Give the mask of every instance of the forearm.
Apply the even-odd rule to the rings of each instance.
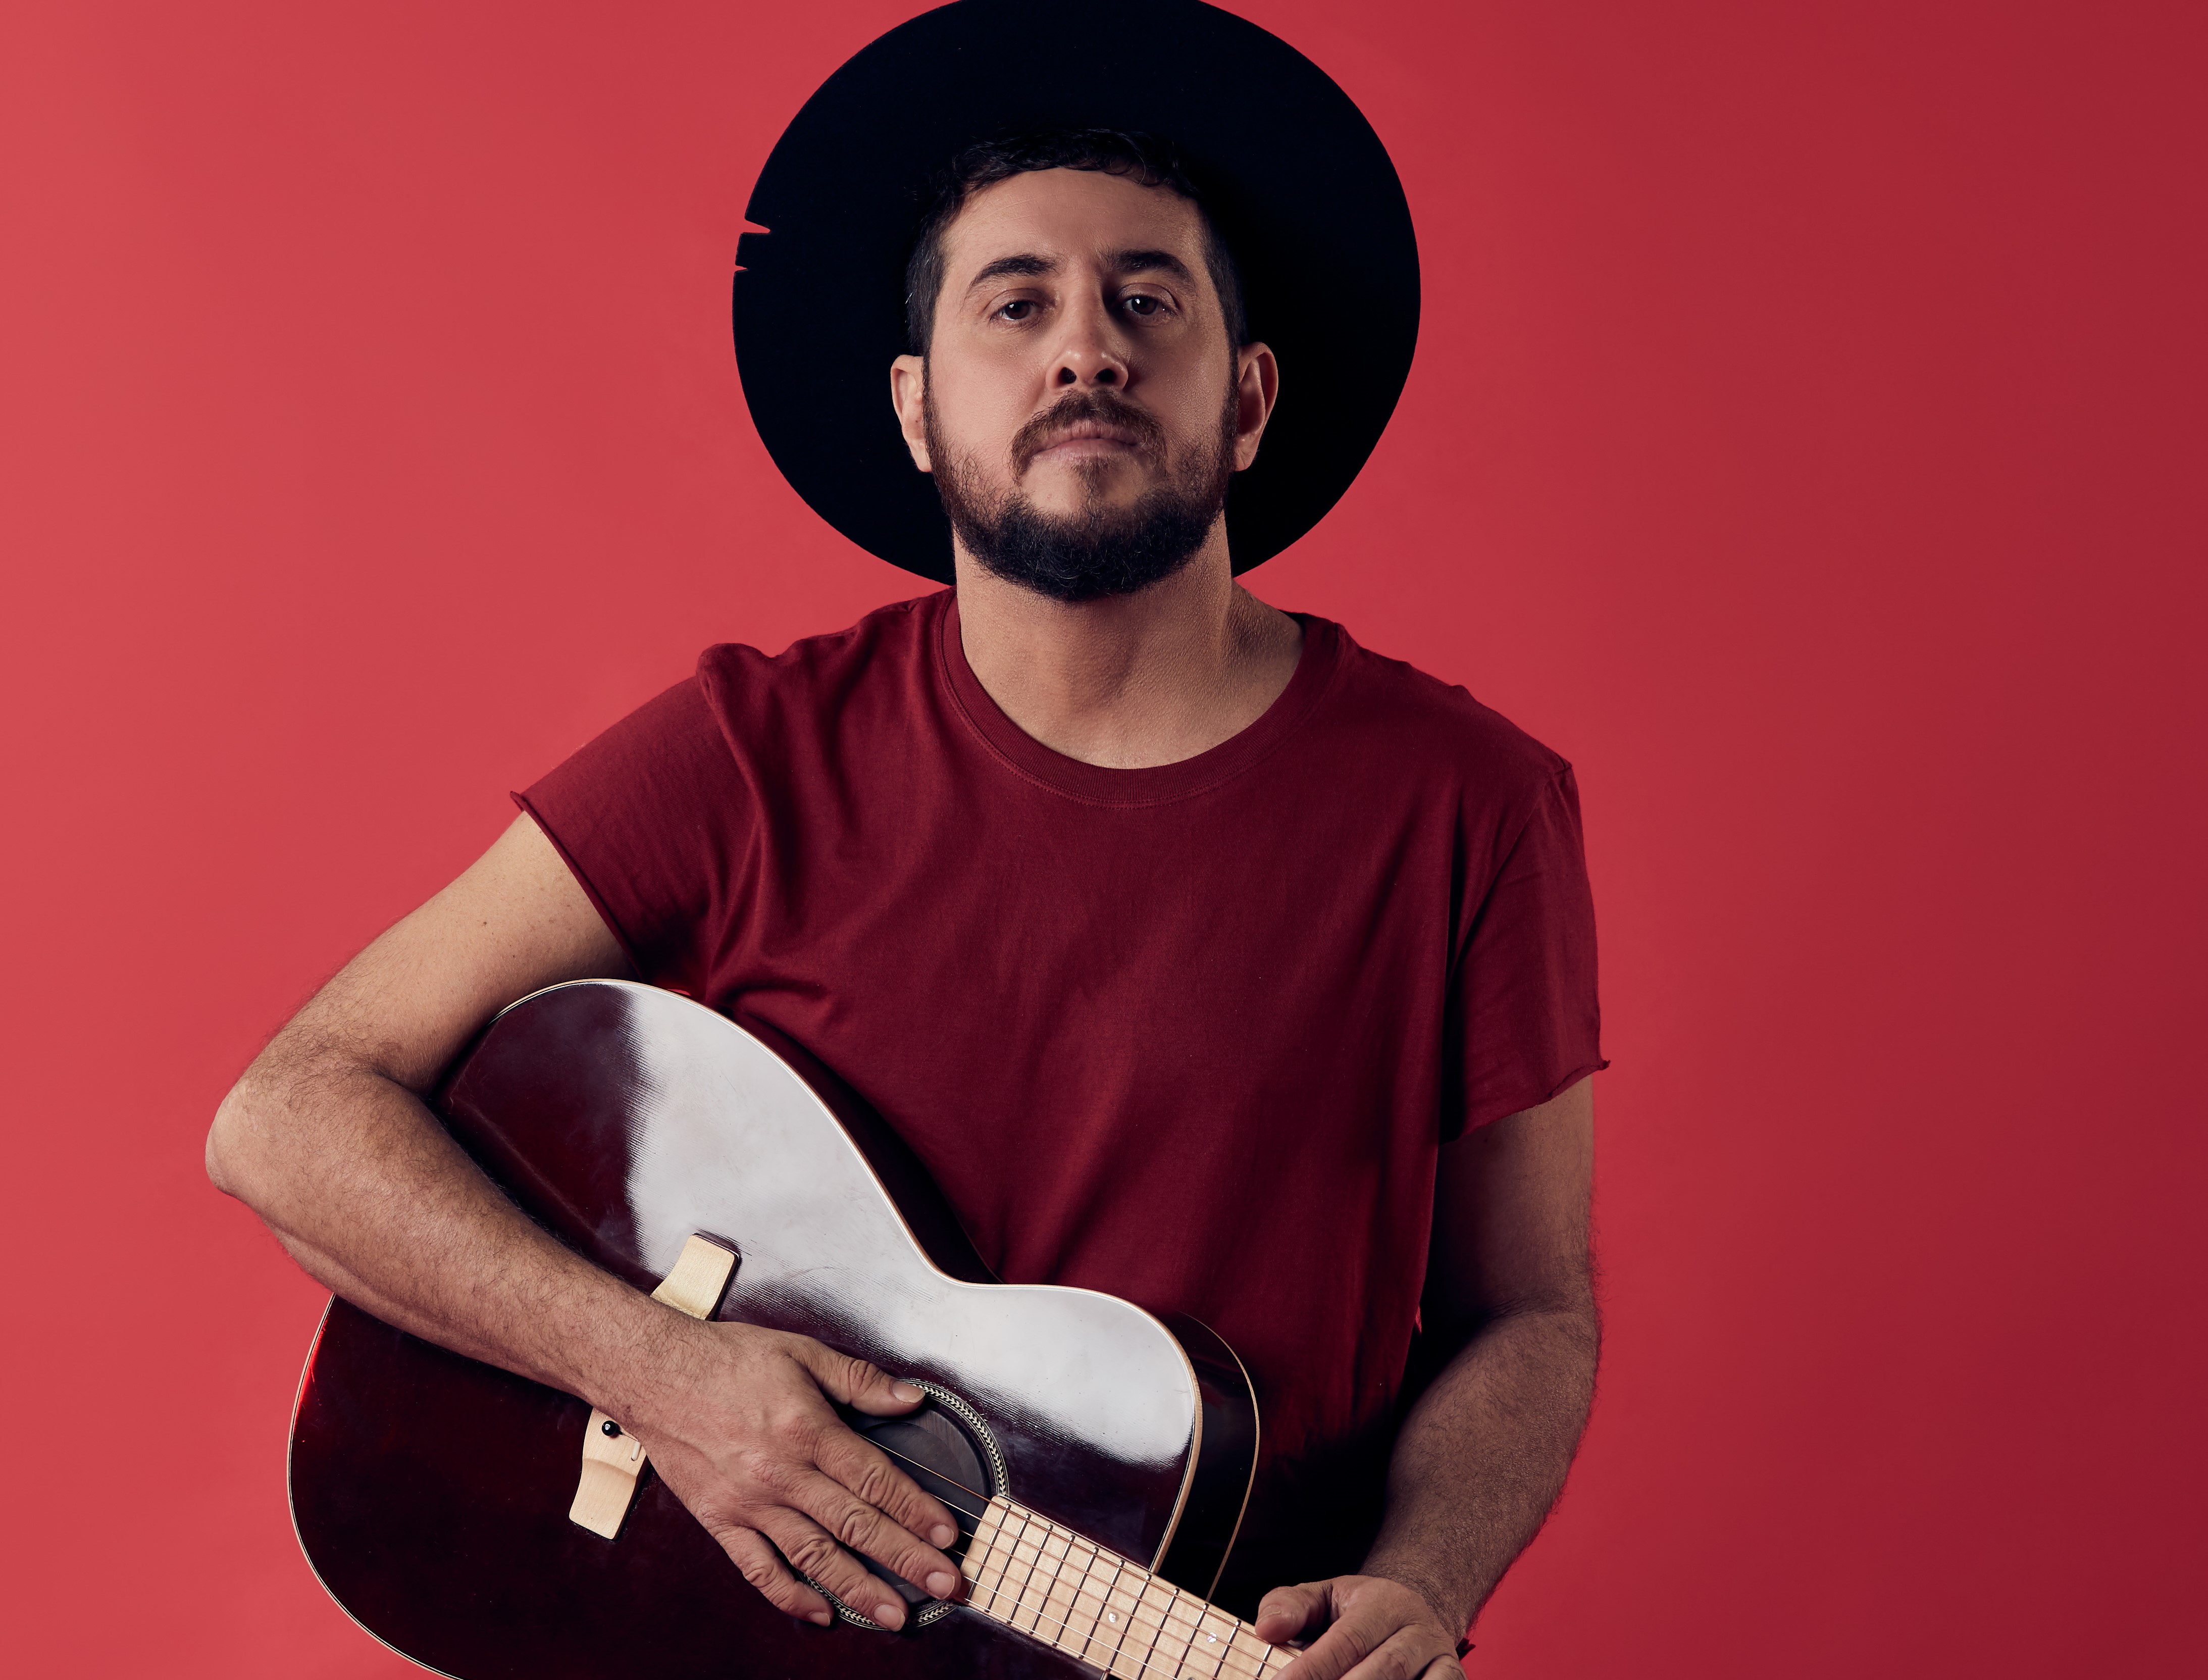
[[[1406,1420],[1390,1461],[1385,1521],[1364,1570],[1419,1591],[1451,1628],[1467,1629],[1507,1569],[1533,1538],[1561,1491],[1587,1416],[1597,1360],[1599,1326],[1591,1298],[1582,1305],[1508,1313],[1490,1320],[1434,1380]]]
[[[566,981],[627,973],[623,953],[556,851],[528,818],[519,819],[468,873],[356,957],[277,1036],[223,1101],[207,1139],[207,1166],[214,1185],[251,1206],[310,1274],[376,1317],[444,1346],[558,1388],[603,1407],[649,1447],[654,1469],[755,1586],[783,1611],[825,1624],[829,1603],[798,1571],[894,1628],[906,1612],[855,1553],[874,1558],[939,1596],[957,1592],[957,1569],[937,1547],[956,1539],[950,1512],[841,1421],[837,1404],[887,1417],[906,1413],[923,1395],[886,1372],[801,1335],[687,1317],[575,1256],[533,1223],[479,1171],[420,1100],[472,1036],[510,1000]]]
[[[572,1253],[525,1217],[469,1160],[414,1093],[346,1050],[294,1029],[279,1037],[224,1102],[210,1144],[210,1166],[219,1185],[253,1207],[299,1263],[325,1286],[380,1318],[430,1341],[586,1398],[615,1415],[630,1419],[649,1399],[641,1388],[682,1357],[683,1324],[675,1314]]]

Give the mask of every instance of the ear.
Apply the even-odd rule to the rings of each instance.
[[[891,368],[891,397],[903,437],[916,468],[925,473],[933,471],[926,439],[925,412],[926,363],[921,357],[908,354],[896,357]]]
[[[1256,460],[1263,429],[1278,399],[1279,369],[1274,353],[1261,341],[1241,347],[1237,352],[1237,411],[1234,471],[1246,470]]]

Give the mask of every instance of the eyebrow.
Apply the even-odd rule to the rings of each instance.
[[[1053,273],[1059,265],[1053,260],[1029,254],[1022,254],[999,258],[984,266],[974,277],[967,289],[969,292],[994,279],[1013,276],[1038,276]]]
[[[1188,267],[1171,252],[1156,249],[1131,249],[1113,253],[1108,261],[1109,267],[1119,273],[1163,272],[1187,284],[1193,278]],[[1060,265],[1057,260],[1033,254],[1018,254],[999,258],[983,266],[969,283],[969,293],[996,279],[1014,276],[1030,277],[1055,273]]]
[[[1163,272],[1185,283],[1192,283],[1193,277],[1188,267],[1172,253],[1162,249],[1137,249],[1116,252],[1111,259],[1111,267],[1121,273]]]

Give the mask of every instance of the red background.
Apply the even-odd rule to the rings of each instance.
[[[1523,0],[1461,6],[1249,1],[1359,100],[1397,159],[1419,227],[1428,300],[1416,370],[1386,441],[1344,505],[1255,585],[1474,690],[1579,764],[1605,946],[1600,1213],[1611,1328],[1601,1402],[1564,1505],[1486,1617],[1473,1672],[1580,1676],[2163,1675],[2197,1662],[2203,1494],[2199,1102],[2188,1065],[2202,994],[2205,220],[2199,7],[1872,0]],[[812,87],[907,4],[155,4],[17,0],[0,22],[5,789],[10,1463],[0,1586],[16,1673],[350,1676],[403,1671],[325,1600],[294,1550],[283,1503],[284,1421],[321,1295],[200,1173],[204,1123],[260,1038],[344,957],[459,870],[510,817],[504,796],[724,638],[777,648],[920,587],[834,537],[781,484],[747,422],[728,344],[725,297],[744,198],[771,142]]]

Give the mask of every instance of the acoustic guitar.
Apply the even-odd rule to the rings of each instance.
[[[1207,1602],[1239,1524],[1256,1460],[1259,1422],[1248,1378],[1232,1351],[1205,1327],[1081,1289],[1000,1284],[981,1263],[918,1160],[875,1113],[796,1047],[669,993],[635,984],[586,981],[539,992],[501,1013],[444,1082],[436,1106],[456,1140],[526,1212],[581,1256],[691,1314],[803,1333],[919,1383],[928,1398],[907,1417],[846,1417],[957,1515],[964,1602],[936,1602],[878,1568],[913,1608],[895,1634],[842,1603],[829,1629],[779,1612],[745,1582],[719,1546],[649,1469],[649,1448],[579,1400],[412,1337],[333,1299],[307,1360],[292,1421],[288,1473],[295,1531],[321,1584],[358,1624],[405,1657],[461,1680],[830,1677],[1251,1680],[1281,1671],[1293,1657]]]

